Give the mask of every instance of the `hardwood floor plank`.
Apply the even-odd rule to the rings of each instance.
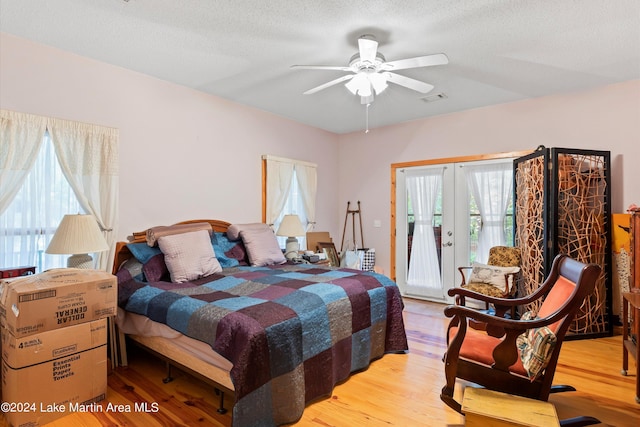
[[[318,427],[363,425],[376,427],[393,426],[459,426],[464,424],[464,418],[441,402],[439,395],[444,382],[443,355],[446,349],[444,337],[448,320],[442,315],[443,305],[405,298],[405,310],[404,317],[410,349],[408,354],[389,354],[373,362],[367,370],[358,373],[336,387],[331,395],[308,406],[295,427]],[[151,426],[202,426],[227,427],[231,425],[231,412],[223,415],[216,413],[219,397],[215,395],[211,386],[173,368],[174,381],[165,384],[161,381],[166,375],[165,364],[132,345],[129,352],[129,367],[117,369],[109,375],[107,400],[100,403],[106,408],[107,402],[133,406],[137,402],[158,403],[158,413],[124,413],[104,412],[71,414],[50,424],[49,427]],[[585,340],[568,341],[563,344],[554,383],[573,385],[578,391],[552,394],[549,400],[555,407],[561,419],[589,414],[601,420],[600,426],[640,426],[640,405],[635,403],[635,375],[622,376],[620,372],[622,361],[622,338],[618,336]],[[465,382],[460,382],[456,388],[456,398],[461,401]],[[633,372],[634,363],[631,359],[629,373]],[[3,417],[1,426],[8,425]],[[228,409],[232,402],[227,398]]]

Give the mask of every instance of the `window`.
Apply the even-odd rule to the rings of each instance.
[[[54,231],[65,214],[85,213],[93,215],[103,231],[110,250],[96,253],[95,268],[110,271],[113,262],[115,230],[117,226],[118,200],[118,130],[90,124],[39,116],[0,109],[0,221],[0,265],[10,267],[25,265],[37,265],[41,270],[58,265],[64,261],[48,261],[57,258],[51,255],[43,255]]]
[[[311,231],[315,223],[315,203],[317,183],[316,165],[311,163],[265,155],[263,159],[264,192],[263,209],[263,221],[268,224],[276,231],[285,214],[297,214],[306,230]],[[301,249],[306,247],[306,241],[305,236],[298,237]],[[281,247],[285,246],[286,237],[277,237]]]
[[[44,252],[64,215],[70,213],[84,213],[75,195],[60,168],[50,135],[46,132],[34,165],[28,174],[24,183],[7,209],[0,217],[0,265],[4,267],[36,266],[38,273],[47,269],[66,266],[67,255],[51,255]]]

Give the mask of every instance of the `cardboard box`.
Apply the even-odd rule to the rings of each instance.
[[[39,426],[76,411],[86,410],[91,405],[106,398],[107,388],[107,319],[95,321],[18,338],[14,336],[6,329],[2,327],[2,393],[3,411],[9,423],[14,426]]]
[[[0,322],[17,338],[116,315],[117,291],[117,280],[115,276],[104,271],[81,269],[63,268],[48,270],[38,274],[17,278],[0,280]]]

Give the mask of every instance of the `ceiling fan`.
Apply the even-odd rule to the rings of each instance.
[[[361,103],[368,105],[372,103],[375,95],[382,93],[388,86],[389,82],[426,94],[433,89],[433,85],[395,73],[394,71],[405,69],[448,64],[447,56],[441,53],[404,59],[388,62],[382,54],[377,51],[378,43],[373,35],[362,35],[358,40],[359,52],[352,56],[348,66],[294,65],[290,68],[301,69],[330,70],[346,71],[351,73],[338,78],[306,91],[305,95],[312,94],[332,86],[347,81],[345,85],[350,92],[361,97]]]

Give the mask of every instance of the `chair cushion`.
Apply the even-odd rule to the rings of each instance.
[[[557,343],[557,337],[550,328],[545,326],[538,328],[532,328],[518,337],[516,342],[520,352],[520,358],[529,378],[532,382],[540,376],[548,364],[554,349]],[[532,320],[539,319],[534,313],[529,311],[522,315],[521,320]]]
[[[494,361],[493,356],[493,351],[497,345],[501,343],[501,339],[490,336],[485,333],[473,329],[467,328],[464,340],[460,350],[460,357],[469,360],[489,366],[493,365]],[[527,377],[527,373],[523,366],[521,360],[517,359],[515,363],[509,368],[509,371],[520,376]],[[458,330],[457,326],[449,329],[449,342],[453,339]]]
[[[485,283],[472,282],[461,286],[462,288],[477,292],[485,295],[500,298],[504,297],[504,289],[500,289],[493,285]]]

